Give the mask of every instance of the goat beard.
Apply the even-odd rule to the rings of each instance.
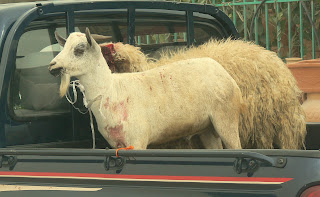
[[[65,96],[69,87],[70,81],[71,78],[69,74],[62,74],[61,77],[60,91],[60,95],[61,97]]]

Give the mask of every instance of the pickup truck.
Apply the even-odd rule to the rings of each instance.
[[[122,42],[140,46],[143,51],[156,58],[161,50],[201,44],[211,38],[221,39],[229,37],[238,38],[239,33],[227,15],[213,5],[206,5],[159,1],[95,1],[85,2],[48,1],[0,5],[0,173],[0,196],[79,196],[180,196],[249,197],[258,196],[311,197],[320,196],[320,130],[320,123],[307,124],[306,150],[263,150],[253,149],[235,150],[171,149],[121,150],[117,154],[97,132],[97,149],[92,149],[89,115],[80,113],[58,95],[59,79],[51,76],[48,71],[48,64],[61,49],[54,37],[55,30],[65,37],[72,32],[77,31],[84,32],[85,27],[89,27],[92,33],[112,36],[113,42]],[[76,106],[83,110],[81,103]]]

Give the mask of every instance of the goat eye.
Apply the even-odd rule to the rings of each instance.
[[[79,44],[75,47],[74,51],[74,55],[76,56],[80,56],[83,55],[83,54],[85,50],[85,45],[83,44]]]
[[[79,49],[75,48],[74,50],[74,54],[75,56],[79,56],[83,55],[84,51],[84,49]]]

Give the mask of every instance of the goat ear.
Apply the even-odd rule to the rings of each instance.
[[[92,45],[92,38],[88,27],[86,27],[85,34],[88,42],[91,47]]]
[[[61,46],[64,46],[66,42],[66,39],[60,36],[56,30],[55,33],[55,37],[58,42]]]
[[[97,42],[106,41],[111,39],[113,37],[111,36],[107,36],[96,34],[91,34],[92,38]]]

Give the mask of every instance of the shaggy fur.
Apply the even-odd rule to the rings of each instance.
[[[275,53],[267,50],[257,45],[239,40],[233,40],[229,39],[222,41],[212,40],[205,44],[198,47],[194,47],[176,52],[170,52],[163,54],[160,60],[156,62],[152,61],[147,61],[146,57],[142,57],[137,63],[130,57],[141,57],[141,50],[128,45],[118,45],[123,47],[115,54],[122,57],[122,62],[116,62],[116,65],[123,67],[130,67],[130,63],[136,68],[136,64],[141,64],[140,69],[122,69],[127,71],[136,70],[140,71],[185,59],[204,57],[209,57],[220,63],[234,79],[240,88],[246,105],[248,110],[241,114],[240,129],[240,135],[243,148],[251,148],[268,149],[272,148],[297,149],[304,147],[304,143],[306,132],[305,114],[299,102],[301,92],[298,87],[294,78],[287,67]],[[181,146],[185,147],[195,144],[185,139],[181,139],[185,142],[178,142],[175,144],[190,144]],[[130,53],[122,53],[122,51],[126,51],[126,47]],[[194,149],[194,145],[190,146]]]
[[[176,61],[164,66],[158,67],[144,72],[132,73],[112,74],[101,52],[100,46],[94,41],[87,28],[86,34],[78,33],[72,33],[66,41],[63,49],[52,61],[49,68],[52,75],[65,75],[77,77],[85,88],[87,99],[93,103],[89,104],[97,122],[99,131],[114,149],[133,145],[137,149],[145,149],[150,143],[157,144],[187,136],[198,134],[205,148],[222,148],[221,140],[226,148],[241,149],[241,145],[238,128],[241,110],[243,106],[242,96],[239,88],[236,83],[220,64],[210,58],[199,58]]]
[[[115,62],[118,69],[118,72],[122,73],[127,72],[133,72],[144,71],[149,69],[148,64],[144,63],[147,62],[147,57],[139,50],[136,49],[138,48],[131,45],[126,44],[125,48],[122,43],[115,43],[114,46],[116,53],[114,57]],[[134,56],[129,54],[135,54]]]

